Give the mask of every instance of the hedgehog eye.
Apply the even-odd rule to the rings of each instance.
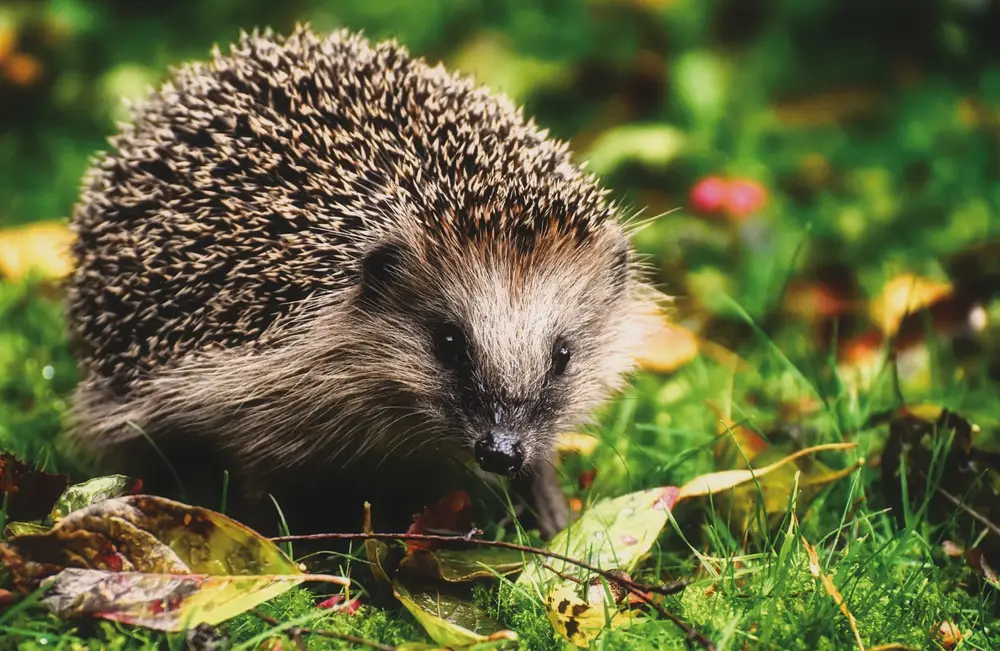
[[[552,373],[556,376],[564,375],[571,357],[571,352],[567,342],[560,340],[554,347],[552,355]]]
[[[442,324],[433,329],[433,341],[435,357],[443,364],[452,368],[458,366],[467,358],[467,342],[463,332],[459,327],[453,324]]]

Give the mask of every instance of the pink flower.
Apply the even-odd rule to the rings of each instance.
[[[690,200],[695,210],[705,214],[718,212],[727,202],[729,189],[727,181],[717,176],[710,176],[702,179],[691,189]]]
[[[728,190],[724,203],[725,209],[730,216],[741,219],[760,211],[768,203],[768,193],[765,187],[753,179],[739,178],[728,182]]]

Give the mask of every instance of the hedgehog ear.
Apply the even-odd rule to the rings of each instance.
[[[373,249],[364,254],[361,263],[361,282],[362,296],[368,301],[376,301],[383,296],[396,284],[403,262],[403,253],[402,248],[398,243],[389,242],[380,244]]]

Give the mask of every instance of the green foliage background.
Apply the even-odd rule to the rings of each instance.
[[[845,318],[817,335],[809,324],[788,317],[785,300],[790,281],[834,277],[868,300],[900,272],[954,280],[960,267],[989,318],[987,329],[961,351],[955,341],[932,347],[927,372],[911,385],[907,398],[930,400],[973,415],[984,425],[985,444],[996,445],[1000,367],[995,288],[1000,283],[1000,67],[1000,4],[994,0],[181,0],[7,0],[0,3],[0,227],[68,217],[88,162],[127,114],[121,98],[139,98],[175,64],[207,56],[214,43],[224,48],[243,30],[265,25],[284,32],[301,20],[322,31],[344,26],[363,30],[374,39],[395,37],[418,54],[463,70],[511,96],[556,136],[567,139],[629,209],[656,219],[636,237],[664,290],[678,296],[677,318],[707,337],[743,354],[753,367],[738,376],[702,361],[668,377],[641,375],[633,392],[609,410],[594,463],[602,469],[594,490],[610,493],[683,481],[715,467],[709,452],[718,423],[705,400],[733,405],[734,418],[775,420],[782,404],[818,394],[829,408],[805,443],[830,441],[858,428],[871,412],[894,404],[885,386],[849,391],[833,371],[836,344],[871,328],[864,315]],[[948,616],[975,630],[974,648],[997,648],[996,597],[965,570],[941,564],[935,548],[946,533],[916,518],[897,530],[885,516],[876,472],[868,472],[861,483],[833,490],[802,523],[819,538],[844,525],[848,505],[860,497],[870,498],[851,532],[863,542],[838,552],[835,568],[868,640],[930,647],[929,628]],[[75,377],[55,299],[33,282],[0,281],[0,444],[51,468],[76,469],[52,447]],[[774,648],[843,648],[854,640],[834,607],[803,571],[765,564],[739,588],[734,577],[719,601],[690,590],[674,606],[732,643],[755,641]],[[767,207],[739,223],[697,214],[690,206],[690,189],[705,175],[749,178],[764,185]],[[695,544],[722,559],[745,548],[707,508],[691,517]],[[633,633],[617,633],[607,648],[680,643],[671,627],[652,623]],[[498,605],[541,648],[555,648],[541,613]],[[663,550],[656,565],[682,576],[695,571],[692,551],[680,544]],[[878,454],[885,432],[857,435],[864,454]],[[404,635],[379,616],[370,627],[391,637]],[[756,549],[775,551],[766,535]],[[971,271],[955,262],[971,254]]]

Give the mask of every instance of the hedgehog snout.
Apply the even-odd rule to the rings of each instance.
[[[487,472],[508,476],[512,476],[522,469],[524,461],[524,451],[519,435],[507,429],[492,429],[477,440],[474,446],[475,457],[481,469]]]

